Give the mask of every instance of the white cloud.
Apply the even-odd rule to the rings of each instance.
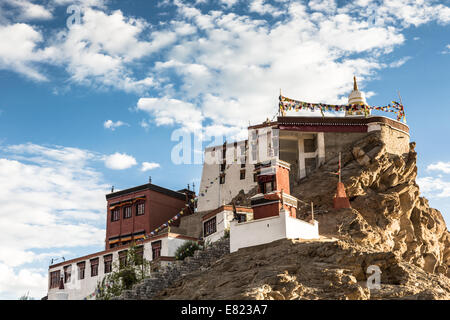
[[[151,170],[158,168],[160,168],[160,164],[152,162],[143,162],[142,164],[141,171],[143,172]]]
[[[393,68],[397,68],[401,66],[406,63],[406,62],[412,58],[413,57],[408,56],[406,57],[404,57],[400,59],[389,64],[389,67]]]
[[[48,79],[36,68],[35,63],[42,60],[42,51],[38,49],[38,46],[43,40],[42,34],[29,25],[21,23],[9,25],[4,26],[0,25],[0,43],[2,44],[0,47],[0,69],[12,70],[38,81],[43,81]]]
[[[432,198],[450,198],[450,181],[445,181],[440,177],[424,177],[416,179],[417,183],[420,187],[422,193],[426,196]]]
[[[127,169],[137,164],[135,158],[129,155],[115,152],[117,153],[107,156],[104,157],[105,165],[108,168],[114,170],[122,170]]]
[[[222,4],[229,8],[230,8],[235,5],[238,1],[239,0],[219,0]]]
[[[117,128],[123,126],[129,126],[129,124],[121,121],[120,120],[115,122],[111,120],[108,120],[103,123],[104,128],[109,129],[113,131]]]
[[[157,126],[166,125],[172,125],[176,124],[181,125],[189,130],[201,129],[201,122],[203,118],[200,111],[192,104],[179,100],[166,97],[160,98],[140,98],[137,104],[137,109],[140,110],[145,111],[154,116],[155,120]]]
[[[450,162],[445,162],[439,161],[439,162],[431,164],[427,166],[427,170],[432,171],[440,171],[447,174],[450,174]]]
[[[33,3],[32,1],[24,0],[2,0],[5,2],[2,4],[7,4],[11,6],[16,9],[15,12],[14,21],[42,20],[48,20],[53,18],[52,12],[48,9],[42,5]]]
[[[48,277],[46,272],[40,272],[36,270],[23,268],[17,271],[3,263],[0,263],[0,292],[2,295],[3,299],[17,300],[20,297],[27,294],[32,297],[39,299],[47,294]]]
[[[16,298],[31,289],[30,295],[42,298],[47,288],[47,271],[38,272],[22,265],[39,262],[55,249],[85,246],[102,245],[104,241],[104,232],[103,227],[105,202],[104,195],[109,187],[103,183],[101,174],[89,167],[90,162],[98,160],[98,155],[82,149],[62,147],[48,147],[32,144],[2,146],[0,153],[0,201],[1,205],[0,224],[0,296]],[[48,253],[39,253],[34,250],[44,251]]]
[[[278,16],[282,14],[282,11],[277,9],[277,8],[268,3],[265,3],[268,1],[264,0],[252,0],[250,4],[249,9],[251,12],[255,12],[258,13],[262,15],[269,14],[273,16]]]
[[[443,54],[449,54],[450,52],[450,44],[448,44],[444,47],[446,48],[442,51],[440,52]]]

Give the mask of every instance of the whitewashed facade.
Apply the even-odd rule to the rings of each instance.
[[[230,229],[230,224],[234,217],[232,206],[223,206],[217,210],[204,216],[203,221],[203,238],[206,243],[211,243],[216,241],[220,239],[225,235],[225,231]],[[237,207],[236,210],[237,214],[245,216],[245,221],[249,221],[253,220],[253,211],[249,208],[243,208]],[[205,226],[212,223],[214,224],[213,232],[209,234],[205,233]]]
[[[96,299],[91,295],[95,292],[98,283],[102,281],[105,276],[105,257],[112,254],[112,265],[116,267],[119,263],[119,252],[126,250],[128,247],[121,246],[110,250],[100,252],[51,266],[49,269],[49,281],[48,300],[73,300]],[[143,244],[143,258],[149,261],[153,261],[152,244],[158,241],[161,241],[160,257],[159,258],[162,266],[169,264],[174,258],[176,250],[185,242],[196,239],[183,236],[171,233],[167,233],[137,243],[137,245]],[[71,270],[70,281],[64,283],[64,289],[54,288],[50,288],[51,273],[59,270],[61,276],[64,276],[64,268],[68,266]],[[96,276],[91,276],[91,261],[98,258],[98,272]],[[79,270],[78,265],[81,261],[85,263],[84,279],[79,279]]]
[[[313,223],[307,222],[291,217],[283,210],[281,210],[278,216],[254,220],[248,222],[238,223],[235,221],[231,221],[230,232],[230,252],[234,252],[241,248],[255,246],[268,243],[282,239],[319,239],[319,233],[318,222],[314,220]]]

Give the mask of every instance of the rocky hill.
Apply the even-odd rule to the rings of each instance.
[[[342,178],[353,209],[332,210],[333,198],[336,191],[337,177],[333,174],[337,169],[338,159],[336,155],[292,189],[291,193],[302,201],[299,212],[299,218],[310,219],[310,201],[315,202],[315,219],[319,221],[322,239],[306,241],[298,240],[282,240],[256,247],[246,248],[225,256],[201,270],[195,271],[181,277],[169,287],[159,292],[154,299],[184,299],[188,297],[194,299],[450,299],[450,235],[440,212],[429,207],[427,200],[421,196],[415,180],[417,174],[415,144],[411,143],[409,153],[402,156],[387,154],[385,145],[377,133],[373,133],[348,148],[342,154]],[[366,284],[368,276],[367,267],[372,265],[378,266],[381,271],[381,289],[367,289]],[[241,201],[245,202],[243,195],[239,195]]]

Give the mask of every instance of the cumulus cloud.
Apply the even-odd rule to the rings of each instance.
[[[140,98],[137,104],[137,109],[147,112],[154,116],[155,120],[157,126],[166,125],[172,125],[176,124],[181,125],[191,130],[200,129],[203,117],[200,111],[191,103],[184,102],[180,100],[166,97],[160,98]]]
[[[104,128],[109,129],[113,131],[117,128],[123,126],[129,126],[129,124],[121,121],[120,120],[115,122],[111,120],[108,120],[103,123]]]
[[[50,252],[74,247],[100,245],[104,243],[104,212],[105,202],[104,195],[109,187],[103,181],[102,175],[90,167],[90,162],[98,160],[98,155],[82,149],[54,146],[50,147],[31,144],[2,146],[0,153],[0,202],[2,206],[0,217],[0,293],[2,297],[16,298],[31,289],[30,295],[42,297],[47,288],[47,270],[33,270],[23,265],[40,261],[47,256],[42,251]]]
[[[38,81],[43,81],[47,80],[46,76],[41,73],[36,66],[36,63],[43,60],[43,51],[38,48],[39,45],[43,40],[42,34],[34,28],[29,25],[21,23],[17,23],[15,24],[0,26],[0,43],[3,43],[0,47],[0,69],[12,70]]]
[[[427,168],[428,171],[440,171],[447,174],[450,174],[450,162],[445,162],[439,161],[439,162],[428,165]]]
[[[142,164],[141,171],[144,172],[158,168],[160,168],[160,164],[152,162],[143,162]]]
[[[425,196],[432,198],[446,198],[450,197],[450,182],[444,180],[440,177],[425,177],[421,178],[416,179],[419,186],[420,186],[421,192],[423,192]]]
[[[115,152],[117,153],[107,156],[104,157],[105,166],[110,169],[115,170],[122,170],[127,169],[137,164],[136,159],[132,156],[125,154]]]
[[[13,8],[14,16],[14,20],[17,21],[42,20],[48,20],[53,18],[51,10],[42,5],[31,2],[33,1],[23,0],[3,0],[3,4],[0,6],[0,10],[2,5],[8,5]]]

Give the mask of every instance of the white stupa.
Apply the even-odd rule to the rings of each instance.
[[[355,111],[346,111],[345,116],[365,116],[364,109],[362,106],[365,105],[367,106],[367,104],[364,92],[362,92],[358,90],[358,86],[356,81],[356,77],[354,75],[354,86],[353,91],[349,94],[348,101],[348,105],[355,104],[361,105],[361,108],[359,108]],[[369,109],[369,113],[370,115],[370,111]]]

